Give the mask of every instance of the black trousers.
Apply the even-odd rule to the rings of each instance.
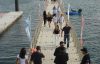
[[[68,34],[64,35],[64,41],[66,45],[66,38],[67,40],[67,47],[69,47],[69,44],[70,36],[71,35]]]

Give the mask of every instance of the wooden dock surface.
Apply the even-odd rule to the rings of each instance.
[[[54,64],[54,58],[55,58],[53,54],[54,54],[54,52],[55,48],[59,46],[59,42],[62,41],[63,41],[63,37],[59,36],[58,35],[58,40],[55,40],[55,35],[53,33],[54,25],[52,21],[51,26],[49,29],[48,22],[45,27],[42,25],[38,40],[37,44],[35,44],[41,46],[41,51],[44,53],[45,57],[43,60],[43,63],[41,64]],[[71,40],[70,38],[70,44],[68,45],[70,45],[68,49],[66,51],[68,52],[69,56],[69,60],[67,64],[80,64],[79,56],[77,52],[75,47],[74,46],[73,38],[71,37],[70,36]],[[53,4],[49,3],[47,7],[46,11],[52,13],[52,9],[54,5],[57,6],[59,5],[57,3]],[[67,47],[67,45],[64,46]]]

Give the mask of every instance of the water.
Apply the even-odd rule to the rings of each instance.
[[[37,18],[38,15],[36,14],[38,9],[37,7],[40,2],[41,4],[41,12],[43,9],[43,2],[39,0],[19,0],[20,10],[24,11],[24,14],[22,18],[6,32],[0,37],[0,64],[14,64],[16,59],[16,55],[19,53],[20,49],[20,48],[24,47],[28,49],[29,47],[29,42],[24,29],[24,21],[28,16],[30,13],[32,16],[32,31],[34,34],[35,28],[38,22],[34,20],[37,19]],[[100,64],[100,51],[99,53],[100,49],[99,50],[100,46],[100,38],[99,40],[100,36],[99,37],[100,33],[100,28],[99,30],[100,24],[100,6],[99,8],[100,4],[99,5],[100,1],[100,0],[64,0],[65,6],[67,8],[68,1],[74,9],[82,8],[83,9],[83,13],[85,20],[85,25],[84,34],[83,36],[85,44],[84,44],[88,49],[91,56],[92,61],[96,64]],[[14,11],[14,0],[0,0],[0,12],[3,12]],[[70,17],[71,22],[74,24],[76,31],[78,35],[79,38],[80,34],[80,17],[78,16],[74,16]]]
[[[71,7],[75,9],[77,9],[82,8],[83,12],[82,12],[84,16],[85,20],[85,25],[83,38],[84,40],[84,46],[87,47],[91,56],[91,60],[96,64],[100,64],[100,51],[99,53],[100,49],[100,38],[99,40],[100,36],[99,37],[100,33],[100,27],[99,29],[100,25],[100,0],[73,0],[75,1],[71,0],[64,0],[65,2],[64,1],[65,7],[66,8],[67,8],[67,4],[70,3]],[[74,16],[70,17],[71,22],[73,23],[75,28],[79,38],[80,36],[80,17],[78,16]]]
[[[40,22],[35,20],[38,19],[38,14],[35,14],[39,12],[40,11],[36,11],[40,8],[38,8],[40,2],[40,6],[42,6],[40,9],[41,10],[40,13],[41,16],[44,7],[43,3],[44,3],[43,1],[39,1],[39,0],[38,1],[34,0],[26,0],[22,1],[24,0],[19,0],[19,6],[21,7],[19,7],[21,11],[24,11],[24,14],[22,18],[20,19],[12,26],[2,35],[0,35],[0,64],[15,64],[16,58],[17,55],[22,47],[24,47],[28,50],[30,46],[30,43],[26,34],[25,29],[25,20],[30,14],[31,16],[32,20],[31,23],[32,30],[31,28],[33,38],[34,36],[35,29],[37,25],[38,22]],[[0,12],[5,12],[14,11],[14,0],[8,0],[10,1],[6,0],[0,0]]]

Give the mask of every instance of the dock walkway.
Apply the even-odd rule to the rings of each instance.
[[[59,46],[59,42],[62,41],[63,41],[63,37],[59,36],[57,41],[56,39],[55,41],[55,35],[53,33],[54,25],[52,21],[50,29],[48,26],[48,22],[47,25],[44,27],[42,24],[41,30],[39,36],[38,40],[37,38],[38,41],[36,45],[42,46],[41,47],[41,51],[44,53],[45,57],[43,60],[43,63],[41,64],[54,64],[54,58],[55,58],[53,54],[54,54],[54,52],[55,48]],[[80,64],[79,56],[77,52],[76,53],[76,48],[74,46],[73,39],[74,38],[70,37],[71,40],[70,41],[69,48],[65,51],[67,51],[69,55],[69,59],[68,64]],[[51,4],[49,3],[47,7],[46,11],[52,13],[52,9],[54,5],[58,6],[58,4],[57,3],[53,4]],[[67,45],[64,46],[67,47]],[[58,43],[55,43],[56,42]]]

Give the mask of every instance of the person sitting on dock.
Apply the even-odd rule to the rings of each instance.
[[[83,55],[84,55],[80,64],[91,64],[90,57],[90,55],[88,53],[87,48],[82,48],[84,49],[81,49]]]
[[[42,64],[42,58],[44,58],[45,57],[43,53],[41,53],[41,47],[39,46],[36,47],[37,51],[33,53],[32,53],[30,61],[30,64],[31,64],[32,61],[34,64]]]
[[[70,34],[71,27],[67,25],[69,24],[66,23],[65,27],[63,27],[61,34],[61,38],[62,36],[63,30],[64,32],[64,41],[66,45],[66,37],[67,39],[67,49],[69,46]]]
[[[69,60],[68,53],[66,53],[66,48],[64,46],[64,42],[62,41],[61,40],[60,45],[57,49],[56,47],[54,54],[55,58],[54,63],[57,64],[67,64],[68,58]]]
[[[26,54],[26,50],[27,49],[23,48],[19,51],[21,52],[17,55],[16,64],[28,64],[28,59],[27,61],[28,58]]]

